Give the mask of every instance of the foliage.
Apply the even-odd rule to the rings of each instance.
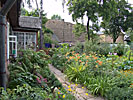
[[[76,52],[77,53],[81,53],[79,54],[83,53],[84,49],[84,44],[80,42],[77,42],[71,49],[71,50]]]
[[[131,41],[133,41],[133,29],[129,28],[126,32],[126,33],[130,38]]]
[[[2,93],[1,98],[7,98],[1,100],[11,100],[9,99],[18,100],[24,99],[29,100],[34,100],[38,99],[39,100],[56,99],[54,98],[58,99],[59,97],[55,91],[54,93],[55,88],[59,88],[61,89],[60,91],[61,93],[66,96],[62,99],[68,99],[68,97],[69,97],[73,99],[75,98],[64,90],[61,84],[56,78],[50,71],[48,67],[49,59],[50,59],[48,55],[42,50],[37,52],[30,50],[25,51],[24,49],[21,56],[20,54],[19,57],[14,60],[10,61],[13,62],[9,65],[10,77],[9,88],[6,93],[6,91],[2,90]]]
[[[40,73],[38,72],[42,69],[44,69],[48,66],[49,60],[48,62],[49,56],[46,55],[44,51],[42,51],[35,53],[37,52],[30,50],[26,50],[28,51],[23,51],[23,57],[22,55],[18,55],[20,56],[13,62],[9,65],[10,76],[10,80],[11,80],[9,84],[10,87],[13,88],[17,86],[18,85],[27,84],[25,83],[32,85],[30,86],[34,86],[36,85],[36,81],[35,80],[37,77],[36,73]]]
[[[51,35],[45,34],[44,33],[45,40],[44,38],[44,43],[54,43],[54,41],[52,39]]]
[[[40,100],[42,100],[50,98],[51,100],[52,96],[52,95],[47,93],[46,91],[41,88],[30,87],[32,86],[25,84],[21,86],[18,86],[15,88],[11,90],[12,89],[7,89],[7,91],[1,90],[2,92],[1,99],[0,100],[11,100],[9,99],[16,100],[23,100],[21,99],[28,100],[37,100],[35,99]]]
[[[82,34],[86,32],[86,30],[85,26],[79,23],[76,23],[74,26],[74,30],[72,32],[74,33],[76,37],[80,37]]]
[[[84,45],[84,50],[86,54],[90,54],[91,52],[91,54],[95,53],[100,56],[101,55],[105,55],[106,56],[110,53],[108,52],[113,53],[117,53],[118,56],[121,56],[125,54],[129,49],[129,47],[128,47],[124,44],[112,44],[112,47],[110,44],[106,43],[101,43],[101,44],[97,42],[99,41],[94,42],[88,41],[86,41]]]
[[[25,84],[21,86],[17,86],[16,88],[12,89],[7,89],[7,91],[3,90],[5,89],[0,89],[1,94],[0,97],[1,97],[0,100],[58,100],[56,99],[61,100],[66,100],[70,99],[75,100],[75,99],[71,94],[67,93],[68,92],[63,89],[58,89],[56,88],[53,93],[49,93],[42,88],[36,87],[32,87],[29,85]],[[59,93],[61,94],[58,94]]]
[[[117,1],[111,0],[110,2],[106,3],[106,6],[108,6],[108,10],[110,11],[105,13],[108,13],[108,17],[109,15],[108,19],[105,19],[105,21],[103,17],[103,21],[101,25],[105,30],[105,34],[106,34],[110,35],[113,39],[113,43],[115,43],[120,34],[122,34],[122,31],[124,31],[124,32],[128,30],[126,29],[130,28],[130,25],[131,21],[129,21],[129,19],[131,15],[130,10],[132,10],[132,8],[130,4],[128,4],[126,0],[115,0]],[[105,12],[103,12],[103,16],[104,14]]]
[[[132,67],[128,68],[125,66],[132,66],[132,62],[133,60],[128,58],[129,54],[127,54],[121,57],[118,56],[117,53],[110,53],[110,56],[109,53],[106,57],[102,55],[99,57],[94,54],[95,53],[87,55],[84,53],[85,54],[80,54],[73,51],[71,52],[67,52],[65,56],[66,56],[67,61],[64,61],[65,66],[65,68],[63,64],[62,69],[66,70],[64,71],[67,76],[69,80],[80,84],[86,86],[91,93],[95,95],[100,95],[107,98],[106,99],[112,100],[111,99],[111,98],[114,100],[121,99],[128,100],[132,100],[133,97],[132,92],[133,76],[133,72]],[[107,45],[105,44],[103,44],[103,47]],[[125,92],[124,90],[125,88]],[[57,65],[58,67],[58,64]]]
[[[125,54],[129,49],[128,47],[127,47],[123,44],[117,44],[115,47],[115,44],[112,48],[114,53],[117,53],[117,55],[121,56]]]
[[[68,52],[69,48],[68,44],[62,44],[62,47],[60,47],[55,50],[54,51],[54,55],[53,53],[51,61],[54,66],[58,69],[60,69],[63,73],[63,69],[64,70],[66,66],[65,67],[66,57],[63,55],[66,54]]]
[[[62,19],[60,15],[56,14],[55,14],[50,18],[53,20],[61,20]]]
[[[91,41],[86,41],[84,46],[85,52],[86,54],[90,54],[91,52],[91,54],[96,53],[100,53],[101,50],[99,50],[103,48],[100,47],[100,44],[98,44],[98,41],[93,42]],[[107,47],[104,47],[104,50],[109,50],[107,48],[109,47],[105,48]],[[107,52],[102,51],[105,53]]]
[[[85,15],[86,15],[88,19],[87,20],[87,27],[86,25],[87,29],[88,40],[90,40],[90,30],[89,32],[90,28],[90,23],[88,22],[92,21],[94,23],[98,20],[98,16],[97,15],[99,7],[98,4],[97,0],[90,0],[92,1],[88,0],[81,0],[79,1],[75,0],[77,1],[73,0],[68,0],[68,4],[67,2],[69,13],[72,14],[73,21],[77,21],[80,17],[82,20]]]

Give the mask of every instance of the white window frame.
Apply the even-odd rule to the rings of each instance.
[[[13,47],[14,42],[15,44],[15,53],[14,57],[17,57],[17,36],[9,35],[10,36],[8,37],[13,39],[14,37],[14,41],[12,40],[11,42],[10,39],[9,40],[9,44],[8,45],[10,45],[10,43],[12,43],[12,49]],[[11,46],[9,46],[9,47],[10,47]],[[9,53],[9,55],[10,55],[10,54]]]

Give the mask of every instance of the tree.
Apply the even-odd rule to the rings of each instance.
[[[56,20],[61,20],[62,19],[60,15],[56,14],[54,14],[51,18],[51,19]]]
[[[107,34],[111,36],[113,40],[113,43],[115,43],[117,39],[122,32],[126,32],[127,31],[130,26],[131,28],[131,22],[132,24],[131,20],[129,20],[131,15],[130,10],[132,10],[131,6],[124,0],[113,0],[109,2],[105,5],[108,5],[108,9],[110,13],[106,13],[108,14],[108,18],[103,18],[103,21],[101,25],[105,30],[105,34]],[[105,17],[107,16],[103,15],[101,15]],[[103,12],[102,14],[104,14]]]
[[[97,0],[68,0],[68,4],[67,2],[69,13],[72,14],[73,21],[74,21],[78,22],[76,21],[81,18],[82,20],[84,16],[87,16],[87,20],[88,18],[87,23],[87,27],[86,25],[87,30],[88,40],[90,40],[90,21],[94,23],[98,20],[98,11],[99,7],[98,2]]]

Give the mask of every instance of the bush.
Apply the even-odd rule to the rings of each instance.
[[[113,49],[112,47],[114,53],[117,53],[119,57],[120,56],[121,56],[125,54],[129,49],[128,47],[127,47],[123,44],[118,44],[116,45],[117,46],[113,45]]]
[[[96,53],[96,52],[98,49],[98,44],[96,43],[94,43],[90,41],[86,41],[84,46],[85,48],[85,53],[87,54],[91,54]]]

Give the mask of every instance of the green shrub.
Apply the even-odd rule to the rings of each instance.
[[[118,56],[121,56],[125,54],[129,49],[128,47],[127,47],[123,44],[117,44],[117,46],[114,45],[113,48],[112,48],[114,53],[117,53]]]
[[[84,44],[80,42],[77,42],[72,48],[71,50],[77,52],[75,53],[80,53],[80,54],[84,52]]]

